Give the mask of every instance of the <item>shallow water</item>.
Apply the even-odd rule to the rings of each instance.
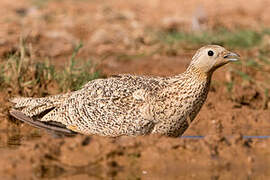
[[[258,177],[266,178],[268,174],[264,174],[269,167],[267,166],[269,152],[267,147],[269,143],[270,135],[244,135],[239,144],[233,145],[227,145],[221,142],[217,144],[211,144],[212,142],[207,142],[207,136],[199,135],[186,135],[179,138],[153,137],[147,137],[132,138],[125,140],[118,138],[89,137],[78,135],[73,138],[55,138],[44,130],[36,129],[24,124],[7,121],[2,121],[0,125],[0,166],[4,166],[0,171],[0,178],[9,179],[15,179],[20,177],[17,175],[23,172],[26,178],[34,177],[38,178],[103,179],[115,177],[119,178],[128,177],[135,179],[134,177],[150,179],[164,179],[169,174],[170,179],[178,179],[178,177],[185,179],[197,179],[201,178],[206,179],[229,179],[240,176],[243,179]],[[244,142],[249,139],[260,144],[246,146]],[[228,134],[224,137],[233,144],[232,140],[235,136],[232,134]],[[243,166],[248,170],[239,174],[239,172]],[[237,154],[239,162],[234,160],[234,154]]]

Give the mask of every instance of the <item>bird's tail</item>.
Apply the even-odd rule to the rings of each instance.
[[[11,109],[10,111],[10,115],[21,121],[22,121],[34,127],[42,129],[46,129],[48,131],[55,133],[59,135],[63,135],[70,136],[77,134],[77,133],[71,130],[66,128],[63,124],[51,121],[47,122],[39,121],[38,119],[29,117],[27,116],[23,113],[22,112],[15,109]]]
[[[13,107],[10,111],[10,115],[14,117],[35,127],[44,129],[58,133],[69,135],[72,135],[76,132],[70,131],[72,130],[67,129],[65,125],[58,122],[47,120],[49,121],[41,121],[41,118],[56,108],[60,106],[63,101],[68,97],[71,95],[69,94],[60,94],[62,95],[58,95],[41,98],[33,98],[17,97],[10,100],[10,102],[14,103]]]
[[[47,112],[59,106],[69,95],[70,94],[60,94],[62,95],[58,95],[41,98],[37,98],[17,97],[9,100],[14,104],[14,107],[13,108],[20,111],[26,115],[27,116],[31,117],[40,115],[47,111]]]

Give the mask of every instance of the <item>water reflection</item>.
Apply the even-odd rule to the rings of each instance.
[[[40,130],[35,128],[29,127],[22,127],[22,125],[20,122],[5,120],[3,120],[0,125],[0,148],[5,148],[16,149],[21,145],[24,140],[32,140],[38,138],[42,137],[41,136]]]
[[[21,135],[20,129],[17,124],[11,123],[7,123],[3,128],[3,125],[1,130],[0,128],[0,148],[4,148],[6,147],[11,148],[15,148],[22,144],[21,143],[22,136]]]

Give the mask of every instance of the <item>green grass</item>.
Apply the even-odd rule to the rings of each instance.
[[[269,59],[270,55],[270,50],[268,49],[259,49],[259,57],[258,55],[259,60],[266,64],[266,65],[270,65],[270,57]]]
[[[243,29],[232,31],[231,31],[224,29],[223,29],[211,32],[188,32],[180,31],[168,32],[164,32],[158,33],[158,39],[162,42],[169,44],[181,43],[182,44],[189,44],[197,46],[200,46],[208,44],[216,44],[224,46],[231,48],[239,48],[244,49],[251,48],[260,44],[262,41],[263,36],[270,33],[270,29],[269,31],[265,30],[258,32],[253,30],[247,29]]]
[[[39,8],[43,8],[46,7],[49,2],[56,1],[62,1],[60,0],[32,0],[32,4],[35,6]]]
[[[234,86],[234,81],[229,81],[231,82],[227,82],[225,83],[227,90],[227,92],[231,93]]]
[[[96,70],[94,65],[93,65],[91,60],[85,61],[87,62],[80,60],[76,59],[76,56],[79,51],[82,47],[82,44],[79,44],[74,50],[69,62],[65,69],[57,76],[57,79],[60,85],[62,91],[66,92],[67,91],[71,91],[80,89],[86,82],[90,81],[99,77],[100,77],[100,73]]]
[[[96,78],[100,77],[100,74],[91,60],[85,60],[77,59],[76,57],[78,53],[82,46],[82,44],[78,45],[74,50],[73,54],[68,63],[61,69],[57,68],[51,64],[49,60],[44,60],[40,62],[36,60],[32,59],[31,53],[28,47],[21,41],[20,46],[20,50],[8,56],[5,60],[0,63],[0,88],[3,90],[7,90],[14,94],[19,94],[25,96],[42,96],[49,95],[52,88],[58,92],[65,92],[77,90],[81,88],[85,83]]]
[[[134,60],[135,59],[139,59],[144,57],[148,55],[144,53],[136,54],[132,55],[128,54],[120,53],[122,54],[117,54],[116,57],[117,60],[121,61],[125,60],[124,61]]]

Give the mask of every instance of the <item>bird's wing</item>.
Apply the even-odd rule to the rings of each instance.
[[[151,115],[151,109],[149,99],[157,91],[166,86],[166,83],[162,82],[161,79],[150,78],[138,76],[124,75],[126,76],[115,77],[95,80],[87,84],[80,90],[74,93],[61,104],[61,106],[56,108],[40,119],[43,121],[56,121],[66,125],[69,129],[87,134],[101,134],[100,131],[104,134],[111,134],[116,136],[124,132],[116,132],[119,130],[130,129],[133,123],[135,129],[140,127],[144,128],[145,126],[150,127],[149,121],[153,119]],[[142,129],[137,131],[143,131]],[[141,121],[143,119],[146,121]]]

